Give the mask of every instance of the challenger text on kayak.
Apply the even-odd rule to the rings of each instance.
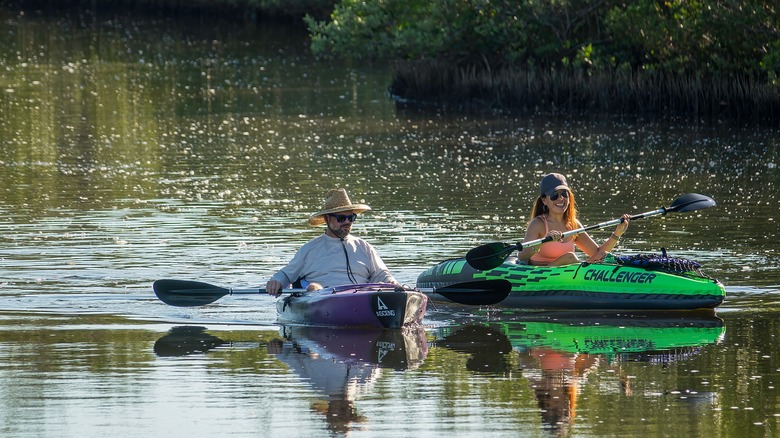
[[[646,272],[632,272],[620,270],[616,271],[612,270],[593,270],[586,272],[584,278],[585,281],[613,282],[626,283],[652,283],[656,276],[655,274]]]

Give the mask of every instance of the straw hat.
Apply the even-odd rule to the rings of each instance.
[[[309,225],[314,226],[320,225],[325,223],[324,215],[347,211],[353,211],[357,214],[371,209],[368,205],[362,204],[352,204],[344,188],[329,190],[325,196],[325,202],[323,208],[318,212],[311,215],[308,220]]]

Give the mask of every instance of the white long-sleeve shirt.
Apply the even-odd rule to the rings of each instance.
[[[272,278],[287,287],[300,278],[310,283],[315,281],[325,287],[330,287],[356,283],[395,283],[396,281],[371,244],[350,234],[343,241],[339,238],[331,237],[326,234],[322,234],[303,245],[291,260],[288,265],[278,271]],[[347,263],[349,259],[349,268],[354,279],[350,278]]]

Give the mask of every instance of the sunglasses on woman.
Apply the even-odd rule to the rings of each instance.
[[[557,191],[553,193],[548,195],[548,196],[551,201],[555,201],[560,197],[562,197],[568,199],[569,197],[569,193],[566,189],[561,191]]]
[[[336,218],[337,222],[340,223],[344,223],[345,221],[354,222],[356,221],[357,215],[357,214],[352,213],[354,214],[345,215],[329,214],[330,217]]]

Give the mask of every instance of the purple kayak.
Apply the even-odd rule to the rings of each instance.
[[[399,328],[421,324],[427,305],[427,297],[420,292],[398,289],[392,284],[358,284],[333,287],[310,292],[297,292],[280,297],[276,302],[278,321],[284,323],[330,326],[358,326],[388,328]]]

